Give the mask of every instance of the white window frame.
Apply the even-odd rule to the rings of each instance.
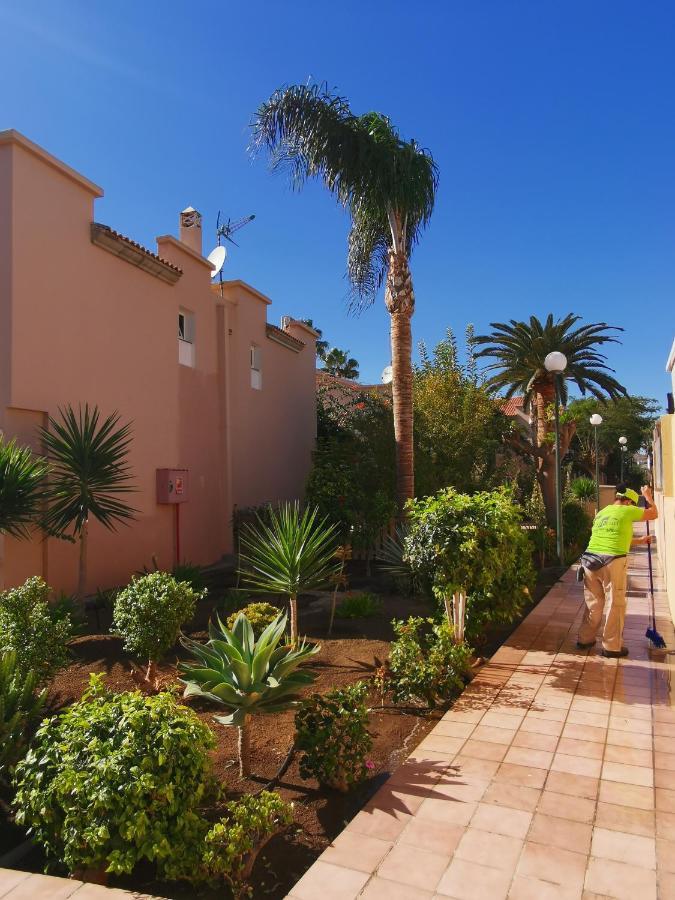
[[[262,351],[261,347],[255,344],[251,344],[249,354],[250,378],[251,388],[258,390],[262,390]]]

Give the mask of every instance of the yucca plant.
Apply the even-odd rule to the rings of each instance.
[[[14,768],[27,749],[30,733],[41,717],[47,697],[47,689],[37,692],[39,678],[36,672],[22,673],[18,667],[15,652],[8,652],[0,655],[0,801],[9,789]]]
[[[305,642],[292,646],[282,643],[287,621],[286,613],[279,615],[256,640],[252,626],[245,615],[240,612],[231,631],[216,616],[217,626],[210,622],[208,643],[202,645],[184,636],[180,642],[197,659],[197,664],[180,663],[181,680],[185,685],[184,697],[201,696],[230,710],[227,715],[214,717],[220,724],[238,727],[239,772],[242,778],[250,773],[250,721],[252,715],[283,711],[297,704],[300,690],[315,680],[315,674],[307,671],[297,671],[299,666],[321,650],[318,645],[310,645]]]
[[[47,462],[39,457],[35,457],[29,448],[18,445],[14,439],[7,441],[0,437],[0,534],[7,534],[17,538],[28,538],[30,526],[38,518],[45,491],[44,479],[47,472]]]
[[[294,644],[298,639],[298,623],[297,598],[300,593],[325,587],[340,569],[340,562],[334,557],[339,535],[336,526],[328,524],[327,518],[319,519],[318,508],[301,510],[298,503],[282,505],[278,510],[270,509],[266,521],[259,517],[256,525],[244,526],[241,537],[241,576],[248,585],[262,592],[287,595],[289,599],[291,640]]]
[[[62,537],[72,527],[73,535],[80,540],[80,553],[77,597],[82,599],[85,591],[87,571],[88,529],[90,515],[110,530],[134,518],[136,512],[121,497],[133,490],[128,455],[131,438],[131,424],[120,425],[120,416],[114,412],[101,422],[99,408],[86,405],[76,413],[70,405],[60,410],[60,421],[49,417],[49,427],[41,429],[41,434],[51,465],[48,492],[49,505],[43,522],[48,532]]]

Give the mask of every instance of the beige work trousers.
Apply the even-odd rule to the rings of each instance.
[[[622,648],[622,638],[626,608],[627,567],[628,557],[622,557],[614,560],[597,571],[584,570],[584,593],[586,609],[578,635],[579,642],[586,644],[595,640],[601,624],[606,600],[610,600],[602,637],[603,648],[614,653]]]

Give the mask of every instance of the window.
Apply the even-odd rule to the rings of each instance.
[[[194,367],[195,363],[194,329],[194,315],[190,312],[186,310],[179,310],[178,317],[178,351],[179,364]]]
[[[251,345],[250,350],[250,362],[251,384],[252,389],[262,390],[262,357],[261,348],[256,345]]]

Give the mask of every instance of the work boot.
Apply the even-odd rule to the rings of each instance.
[[[629,652],[627,647],[623,646],[619,651],[608,651],[603,648],[602,652],[602,656],[608,658],[622,658],[628,656]]]
[[[596,641],[594,639],[593,641],[584,643],[579,641],[576,642],[576,647],[581,650],[589,649],[595,646]]]

